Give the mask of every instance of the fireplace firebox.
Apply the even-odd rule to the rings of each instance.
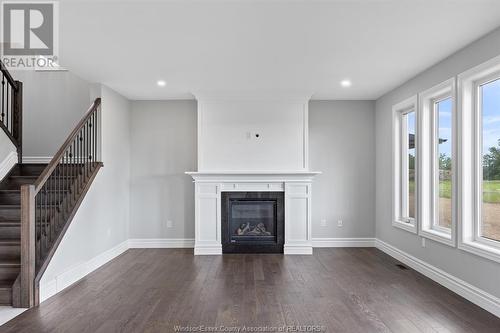
[[[223,253],[283,253],[284,237],[284,192],[221,192],[222,205],[221,214],[222,249]]]

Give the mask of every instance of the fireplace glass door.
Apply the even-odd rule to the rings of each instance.
[[[229,203],[229,230],[231,243],[244,242],[268,242],[275,243],[277,235],[277,200],[266,200],[231,199]]]

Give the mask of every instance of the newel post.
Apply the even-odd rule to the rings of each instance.
[[[21,188],[21,266],[19,295],[20,307],[29,308],[35,305],[35,287],[34,283],[35,277],[35,185],[23,185]]]
[[[19,163],[22,163],[22,124],[23,102],[23,85],[21,81],[16,81],[17,88],[14,92],[14,97],[12,101],[13,119],[12,133],[17,143],[17,151],[18,155]]]

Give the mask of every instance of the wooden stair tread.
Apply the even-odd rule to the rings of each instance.
[[[19,259],[16,259],[11,258],[7,259],[0,259],[0,269],[3,268],[9,268],[11,267],[16,268],[16,267],[20,268],[21,264]]]
[[[11,226],[20,226],[21,222],[19,219],[11,219],[13,220],[8,219],[4,220],[0,219],[0,227]]]
[[[21,242],[20,239],[0,239],[0,246],[20,246]]]

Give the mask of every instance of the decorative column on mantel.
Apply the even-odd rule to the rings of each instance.
[[[237,171],[208,171],[206,172],[185,172],[194,179],[195,187],[195,255],[222,255],[221,230],[221,192],[231,191],[244,192],[259,191],[285,192],[285,235],[284,254],[312,255],[311,216],[312,182],[314,177],[321,172],[295,171],[280,172],[276,171],[257,171],[253,172]]]

